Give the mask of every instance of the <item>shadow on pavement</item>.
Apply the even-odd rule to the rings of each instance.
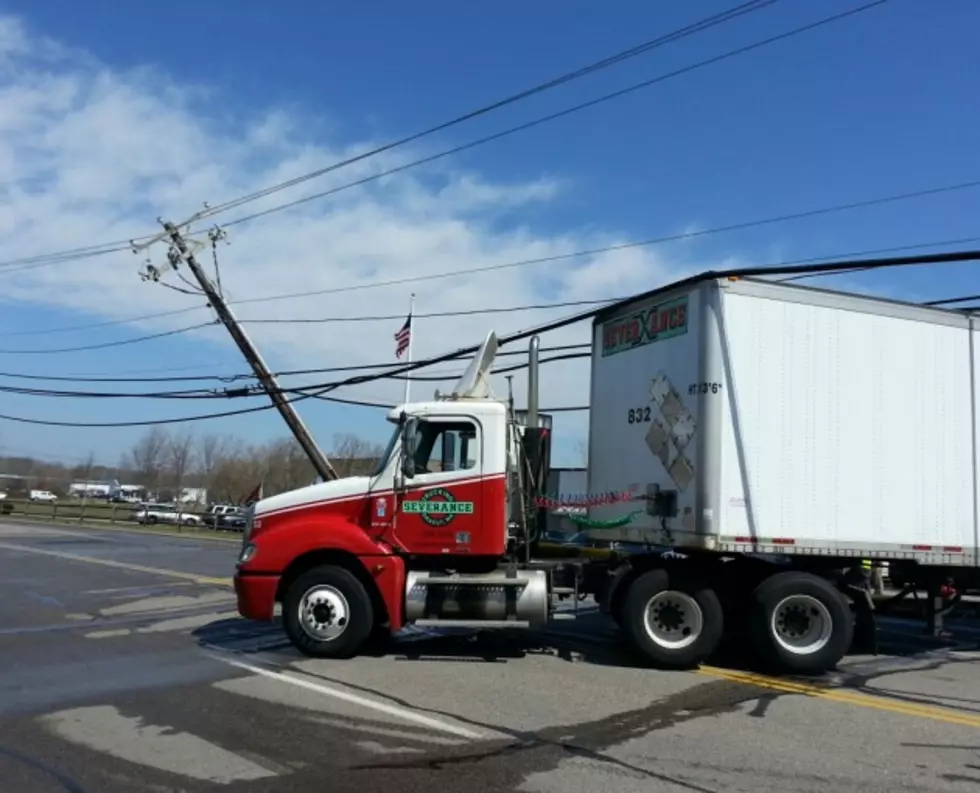
[[[577,620],[558,621],[541,630],[526,631],[408,628],[380,644],[376,643],[362,651],[362,656],[389,657],[397,662],[454,663],[508,663],[532,655],[549,655],[564,661],[616,667],[645,668],[650,666],[626,641],[618,627],[595,608],[582,610]],[[954,629],[954,641],[931,638],[919,621],[887,617],[879,620],[879,654],[861,662],[863,666],[873,668],[877,661],[928,658],[942,659],[942,651],[969,650],[980,645],[980,624],[963,622],[960,632]],[[279,657],[302,658],[286,639],[280,623],[254,623],[238,619],[227,619],[214,622],[193,631],[194,636],[202,646],[218,651],[242,655],[273,652]],[[712,665],[736,671],[755,672],[761,671],[739,636],[731,636],[710,661]],[[841,672],[816,678],[807,678],[809,682],[836,682],[848,685],[847,660]],[[862,675],[864,685],[871,678]]]

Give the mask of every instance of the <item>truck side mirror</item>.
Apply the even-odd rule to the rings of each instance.
[[[408,417],[405,421],[402,433],[401,473],[407,478],[413,478],[415,474],[415,457],[417,453],[419,440],[418,427],[418,419],[415,417]]]

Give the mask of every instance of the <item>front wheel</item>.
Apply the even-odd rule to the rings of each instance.
[[[697,666],[715,652],[721,640],[724,627],[724,614],[715,590],[702,586],[694,580],[687,580],[679,571],[670,576],[665,569],[657,569],[639,576],[629,587],[622,606],[622,626],[637,648],[659,667],[670,669],[685,669]]]
[[[835,667],[849,649],[854,636],[854,623],[849,605],[842,594],[828,581],[810,573],[787,571],[768,577],[755,589],[749,620],[749,629],[754,649],[762,661],[775,670],[801,674],[821,674]]]
[[[355,655],[372,633],[375,621],[373,606],[369,595],[361,581],[354,574],[343,568],[329,565],[315,568],[299,576],[289,587],[283,600],[283,621],[287,635],[294,646],[306,655],[323,658],[349,658]]]

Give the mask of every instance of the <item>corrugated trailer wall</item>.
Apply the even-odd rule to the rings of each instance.
[[[914,558],[940,564],[977,564],[977,404],[978,338],[969,318],[949,312],[831,292],[747,280],[719,284],[716,339],[702,338],[709,356],[720,363],[724,392],[703,408],[717,415],[718,436],[717,495],[719,548],[727,550],[752,550],[746,539],[755,537],[764,550],[812,554],[877,555],[883,558]]]

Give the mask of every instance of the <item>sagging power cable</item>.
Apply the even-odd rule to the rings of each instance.
[[[775,268],[753,267],[708,271],[676,281],[630,298],[621,305],[652,299],[660,295],[691,288],[703,280],[835,272],[858,268],[868,270],[980,260],[980,250],[967,250],[946,253],[864,260],[847,260],[821,264],[798,265]],[[344,380],[304,387],[305,393],[285,398],[290,403],[321,397],[340,387],[357,385],[397,375],[401,375],[440,363],[458,359],[477,351],[480,345],[473,345],[451,352],[395,367],[383,374],[353,376]],[[69,427],[127,427],[175,424],[249,414],[274,409],[275,405],[262,405],[254,407],[193,416],[131,422],[97,422],[90,423],[47,421],[0,414],[0,419],[20,423]],[[500,337],[500,346],[524,340],[616,310],[620,303],[597,310],[589,310]]]

